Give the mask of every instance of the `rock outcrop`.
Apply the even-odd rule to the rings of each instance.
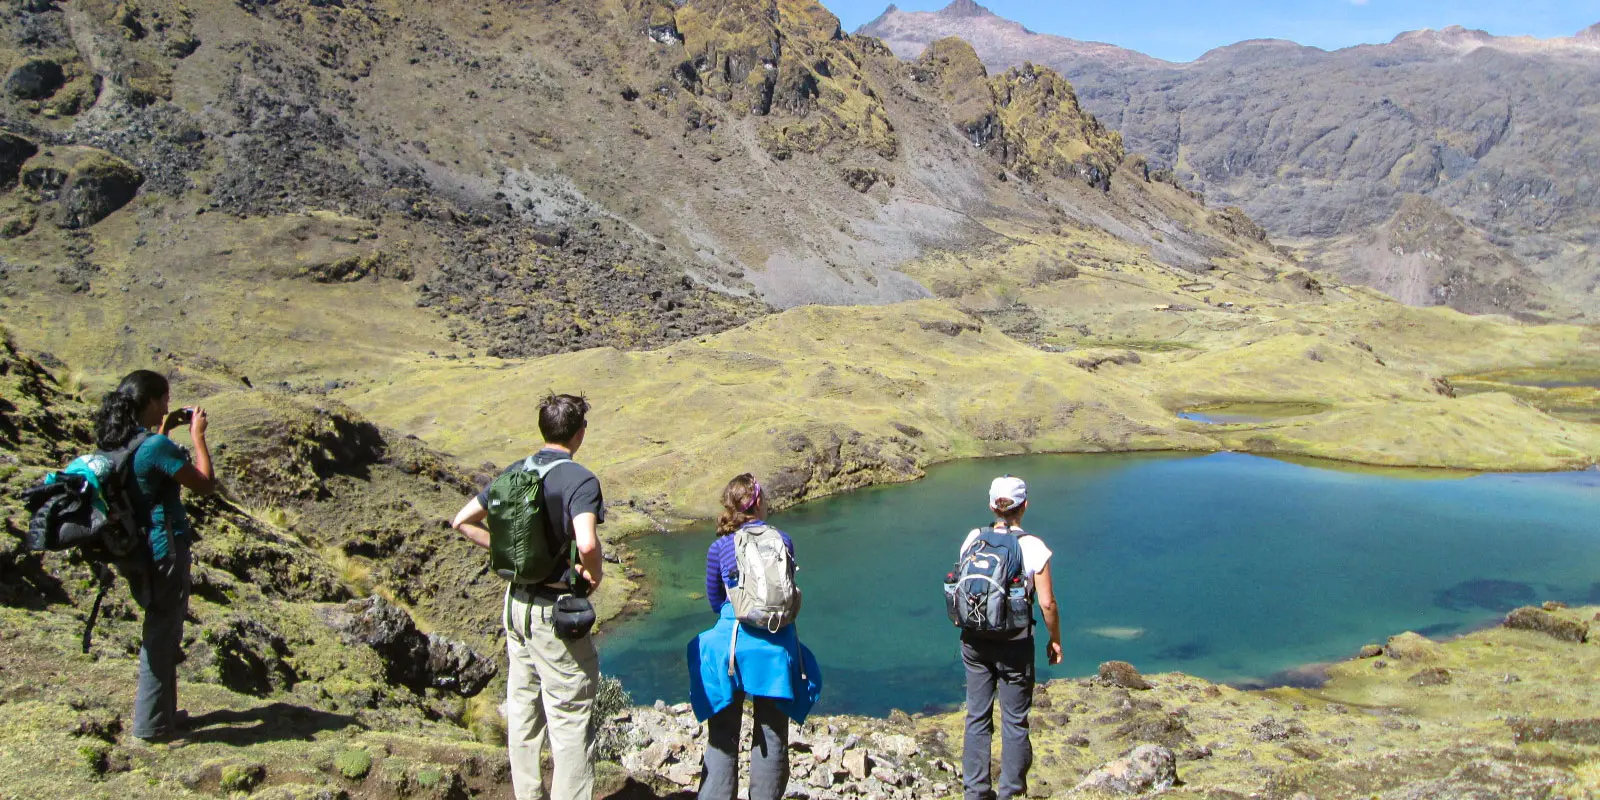
[[[71,229],[85,228],[93,225],[124,206],[134,198],[144,180],[144,175],[128,162],[97,148],[61,146],[48,148],[21,165],[21,183],[42,202],[54,207],[54,220],[59,227]]]
[[[14,96],[26,100],[39,100],[48,98],[65,84],[65,74],[60,64],[50,58],[34,57],[25,60],[10,71],[5,82],[5,89]]]
[[[1071,85],[1053,70],[1028,64],[990,78],[970,44],[952,37],[932,43],[912,68],[913,79],[937,84],[945,97],[958,128],[973,146],[981,149],[1026,180],[1036,181],[1046,176],[1081,181],[1101,190],[1109,190],[1112,175],[1125,159],[1120,135],[1108,129],[1081,108]]]
[[[1104,765],[1083,779],[1074,789],[1081,791],[1096,790],[1125,795],[1133,795],[1165,791],[1172,788],[1177,783],[1176,758],[1172,751],[1158,745],[1142,745],[1129,752],[1127,756]]]
[[[376,596],[328,608],[322,612],[323,619],[349,643],[372,647],[384,661],[389,682],[419,692],[430,688],[448,691],[468,697],[478,694],[498,672],[496,661],[481,655],[463,643],[433,634],[421,634],[408,612]]]
[[[815,720],[791,731],[789,797],[805,797],[814,800],[840,800],[875,797],[884,800],[914,800],[947,794],[959,781],[958,768],[945,758],[926,752],[904,723],[840,718]],[[629,709],[604,723],[604,737],[620,750],[622,767],[638,782],[660,786],[662,796],[675,789],[691,788],[698,783],[705,743],[702,726],[695,719],[688,703],[671,706],[659,702],[654,707]],[[748,785],[750,717],[746,715],[741,736],[741,785]]]
[[[1540,632],[1562,641],[1580,644],[1586,642],[1589,636],[1589,624],[1585,621],[1573,619],[1544,609],[1532,607],[1523,607],[1510,612],[1503,622],[1507,628]]]
[[[0,189],[7,188],[17,180],[23,165],[39,151],[37,145],[27,139],[8,133],[0,132]]]
[[[1327,239],[1330,267],[1389,291],[1395,284],[1368,253],[1346,256],[1402,209],[1409,195],[1425,195],[1493,245],[1478,258],[1451,258],[1449,265],[1409,264],[1407,270],[1427,271],[1430,277],[1404,289],[1408,302],[1449,305],[1471,313],[1512,311],[1562,319],[1562,309],[1546,308],[1549,293],[1577,299],[1590,315],[1600,312],[1588,283],[1596,262],[1590,234],[1600,216],[1600,194],[1592,190],[1600,140],[1592,135],[1600,74],[1600,54],[1593,26],[1571,38],[1498,37],[1457,27],[1401,34],[1388,44],[1355,46],[1330,52],[1276,40],[1256,40],[1218,48],[1189,63],[1172,63],[1114,46],[1035,32],[964,2],[935,13],[890,9],[857,33],[881,38],[903,59],[927,59],[940,40],[955,34],[971,41],[983,63],[996,72],[1032,64],[1048,66],[1073,82],[1085,106],[1160,169],[1173,169],[1177,180],[1219,204],[1239,204],[1276,236]]]
[[[1126,689],[1147,690],[1153,688],[1132,664],[1120,661],[1109,661],[1101,664],[1098,669],[1098,678],[1103,684]]]

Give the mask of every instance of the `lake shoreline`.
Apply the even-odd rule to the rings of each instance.
[[[1361,623],[1367,611],[1357,612],[1350,620],[1343,613],[1322,621],[1327,627],[1328,637],[1312,636],[1291,646],[1273,645],[1261,650],[1238,640],[1239,632],[1256,624],[1251,621],[1216,629],[1208,625],[1175,628],[1161,617],[1133,611],[1133,617],[1107,616],[1079,603],[1071,603],[1080,610],[1073,620],[1064,620],[1069,628],[1065,633],[1068,640],[1078,639],[1079,661],[1125,658],[1140,666],[1148,665],[1164,670],[1184,669],[1198,672],[1220,684],[1246,688],[1269,688],[1281,685],[1304,686],[1308,669],[1326,663],[1327,655],[1353,651],[1360,648],[1351,635],[1360,636],[1363,629],[1373,636],[1395,629],[1408,629],[1441,638],[1455,638],[1496,622],[1497,616],[1508,606],[1481,607],[1473,603],[1500,603],[1498,598],[1483,599],[1465,593],[1479,590],[1467,579],[1475,577],[1472,573],[1424,571],[1410,585],[1406,596],[1417,595],[1413,600],[1387,602],[1394,608]],[[1356,496],[1371,490],[1365,487],[1400,486],[1396,497],[1418,496],[1436,498],[1429,502],[1454,502],[1451,498],[1506,494],[1511,498],[1545,497],[1550,490],[1559,493],[1557,505],[1586,504],[1591,482],[1579,477],[1576,481],[1556,477],[1554,485],[1541,479],[1562,473],[1501,473],[1361,467],[1350,471],[1348,461],[1288,458],[1222,451],[1216,452],[1140,450],[1121,454],[1032,454],[1013,458],[1031,458],[1032,468],[1025,465],[1004,465],[1013,474],[1038,475],[1047,491],[1062,497],[1062,506],[1076,508],[1078,504],[1059,494],[1065,487],[1080,485],[1086,495],[1094,495],[1097,477],[1103,469],[1087,466],[1099,463],[1095,456],[1105,455],[1117,460],[1104,465],[1113,474],[1124,475],[1124,482],[1135,481],[1135,476],[1148,468],[1171,476],[1211,475],[1210,481],[1232,480],[1247,493],[1256,485],[1252,476],[1261,475],[1262,485],[1278,495],[1287,491],[1286,486],[1310,486],[1318,495],[1330,490],[1339,493],[1335,496],[1345,498],[1353,491]],[[649,646],[657,651],[664,648],[670,652],[659,657],[674,660],[693,633],[708,628],[714,621],[699,594],[704,547],[710,543],[711,533],[704,527],[698,529],[705,537],[681,538],[706,522],[684,524],[652,535],[666,538],[655,540],[651,535],[630,537],[629,545],[639,563],[649,563],[653,566],[638,579],[638,586],[627,607],[606,622],[599,641],[603,652],[621,647],[616,657],[633,664],[639,656],[628,653],[641,635],[654,643]],[[854,492],[835,493],[831,498],[836,501],[847,501],[847,507],[816,508],[808,512],[809,502],[788,509],[797,516],[775,515],[774,522],[800,538],[817,535],[817,525],[822,525],[824,537],[837,536],[839,527],[873,526],[869,518],[858,519],[848,508],[893,509],[894,503],[880,496],[864,495],[852,498]],[[1503,572],[1487,565],[1477,577],[1503,578],[1509,581],[1526,581],[1536,588],[1518,591],[1537,593],[1537,599],[1582,602],[1582,585],[1565,575],[1567,570],[1555,570],[1547,579],[1538,569],[1526,569],[1527,565],[1508,567]],[[958,459],[939,466],[949,466],[963,471],[956,476],[946,476],[945,484],[955,479],[961,485],[974,484],[975,479],[987,475],[985,463],[994,459]],[[1182,519],[1193,519],[1201,540],[1218,534],[1212,529],[1218,523],[1206,521],[1211,516],[1175,506],[1168,514],[1180,513],[1182,519],[1173,518],[1182,524]],[[625,632],[637,619],[656,610],[677,621],[670,628],[635,629],[633,635]],[[826,588],[828,581],[838,582],[844,574],[829,566],[831,557],[820,554],[838,546],[830,545],[823,551],[809,550],[810,561],[825,571],[818,574]],[[1039,463],[1049,463],[1061,455],[1081,456],[1063,467],[1063,471],[1043,474],[1033,472]],[[1086,563],[1082,567],[1086,576],[1115,587],[1120,579],[1108,578],[1110,571]],[[896,619],[927,616],[942,617],[942,610],[917,607],[894,613]],[[1052,676],[1064,679],[1092,672],[1093,663],[1067,665],[1073,672]],[[1494,479],[1495,483],[1487,487],[1457,487],[1458,481],[1475,478]],[[1142,643],[1113,644],[1101,641],[1098,646],[1091,637],[1098,635],[1110,639],[1144,638]],[[908,519],[905,525],[895,526],[892,509],[879,512],[892,515],[890,525],[907,531],[928,529]],[[1259,666],[1234,667],[1226,666],[1233,654],[1241,654],[1245,665],[1252,662],[1267,662]],[[1071,543],[1078,534],[1051,522],[1051,529]],[[1281,532],[1259,531],[1250,536],[1267,536],[1269,541],[1289,541]],[[1255,549],[1254,539],[1231,540],[1229,545]],[[1357,569],[1355,574],[1380,575],[1364,559],[1358,563],[1368,565]],[[1408,478],[1428,485],[1405,488],[1389,481],[1406,481]],[[1456,520],[1452,516],[1439,517],[1435,527],[1450,527]],[[1225,457],[1216,468],[1195,462],[1220,456]],[[922,490],[938,495],[951,496],[950,486]],[[931,620],[912,620],[914,627],[927,632]],[[676,696],[670,681],[661,690],[668,700]],[[693,622],[685,620],[705,614],[698,629],[688,631]],[[1119,628],[1119,625],[1141,626],[1137,635],[1116,632],[1134,629]],[[1292,507],[1299,495],[1290,490],[1283,500]],[[1497,517],[1479,527],[1499,531]],[[607,665],[609,671],[621,670],[623,677],[628,673],[619,662]],[[1210,496],[1204,481],[1192,488],[1203,495]],[[903,488],[907,485],[882,484],[867,488]],[[1195,667],[1173,666],[1198,657]],[[1232,620],[1234,612],[1225,610],[1228,606],[1216,609]],[[1185,524],[1168,525],[1168,530],[1183,531]],[[916,567],[917,575],[929,571],[926,563]],[[1154,622],[1150,637],[1145,637],[1144,627]],[[912,701],[906,708],[919,708],[927,704]],[[1113,633],[1094,634],[1092,625]],[[1081,550],[1080,543],[1067,544],[1075,553]],[[1514,476],[1529,474],[1530,481],[1518,481]],[[1105,521],[1085,522],[1085,525],[1104,526]],[[1136,504],[1126,513],[1142,514]],[[1348,498],[1333,503],[1338,508],[1349,502]],[[1568,588],[1546,586],[1545,583],[1559,583]],[[1411,563],[1409,556],[1393,563]],[[1310,470],[1305,477],[1295,468]],[[955,517],[945,512],[940,519],[950,519]],[[1125,530],[1115,525],[1104,530]],[[1441,595],[1449,587],[1454,595]],[[1188,478],[1177,478],[1185,486]],[[1296,650],[1306,657],[1295,658]],[[834,589],[821,588],[820,591],[833,592]],[[1320,630],[1315,624],[1307,630]],[[939,664],[939,657],[928,664]],[[1225,498],[1208,502],[1227,502]],[[1570,471],[1575,477],[1583,472]],[[963,520],[981,525],[981,521]],[[937,570],[948,566],[933,565]],[[1330,599],[1336,606],[1342,602]],[[1474,536],[1484,535],[1480,530]]]

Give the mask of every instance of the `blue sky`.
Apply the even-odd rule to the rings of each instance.
[[[1402,31],[1460,25],[1500,35],[1569,36],[1600,21],[1600,0],[1306,0],[1127,0],[1084,2],[1040,0],[991,0],[982,3],[995,13],[1020,22],[1035,31],[1116,44],[1170,60],[1190,61],[1212,48],[1251,38],[1280,38],[1329,49],[1364,43],[1386,42]],[[845,30],[852,31],[882,13],[889,0],[821,0],[842,20]],[[907,11],[938,10],[949,0],[897,0],[896,5]]]

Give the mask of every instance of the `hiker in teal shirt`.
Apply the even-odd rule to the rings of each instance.
[[[136,601],[144,611],[138,683],[131,734],[146,741],[163,741],[174,737],[180,728],[176,673],[190,588],[190,551],[193,535],[181,494],[183,487],[205,495],[215,490],[216,480],[205,436],[208,420],[203,408],[185,408],[170,412],[169,384],[164,376],[146,369],[130,373],[103,401],[94,425],[97,448],[109,452],[136,445],[132,467],[137,487],[133,500],[140,526],[149,536],[149,560],[121,565]],[[193,458],[167,436],[167,432],[186,424],[190,426]]]
[[[133,466],[141,498],[147,505],[146,511],[149,519],[149,541],[152,560],[158,563],[166,562],[175,555],[178,540],[188,541],[191,537],[187,512],[181,496],[181,485],[177,478],[184,468],[191,466],[190,458],[184,450],[163,433],[151,433],[135,455]],[[203,432],[197,435],[203,440]]]

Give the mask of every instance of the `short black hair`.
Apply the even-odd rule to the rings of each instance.
[[[590,407],[585,397],[566,394],[559,395],[552,393],[541,400],[539,408],[539,427],[544,440],[549,443],[564,444],[571,441],[586,425],[586,415]]]

